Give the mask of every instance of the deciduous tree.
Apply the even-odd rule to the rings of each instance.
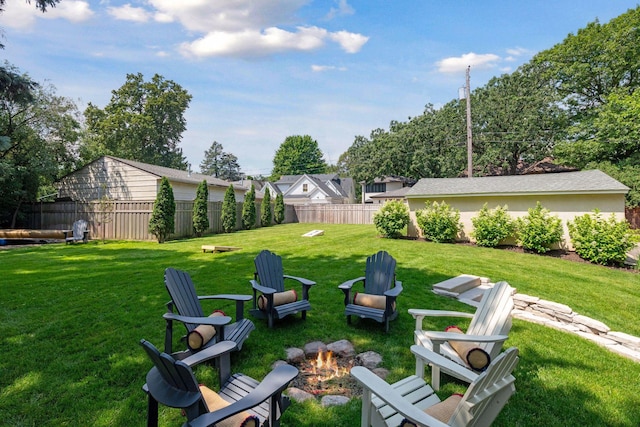
[[[87,136],[81,148],[81,155],[85,161],[90,161],[101,155],[111,155],[156,165],[186,170],[187,164],[179,145],[187,123],[184,115],[192,96],[178,84],[155,73],[150,81],[144,81],[143,74],[128,74],[125,84],[117,90],[112,91],[111,100],[103,110],[90,103],[84,112],[87,129]]]
[[[287,137],[276,152],[273,161],[272,179],[276,179],[283,175],[317,174],[326,172],[326,163],[323,159],[323,154],[319,148],[318,143],[308,135],[301,136],[297,135]]]

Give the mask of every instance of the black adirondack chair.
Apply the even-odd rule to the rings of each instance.
[[[306,312],[312,309],[309,300],[309,290],[316,282],[304,278],[287,275],[283,272],[282,258],[279,256],[267,250],[262,250],[254,260],[256,270],[254,274],[254,279],[250,281],[253,289],[253,306],[250,312],[253,316],[262,319],[267,318],[269,328],[272,328],[275,319],[281,319],[287,316],[300,312],[302,319],[306,319]],[[302,296],[295,301],[279,305],[274,304],[274,294],[285,292],[285,279],[290,279],[298,282],[302,287]],[[258,298],[260,297],[259,292],[267,299],[263,309],[259,309]]]
[[[214,426],[234,415],[242,421],[248,417],[257,417],[257,425],[262,426],[275,427],[279,426],[280,416],[290,404],[289,398],[281,394],[298,374],[297,368],[287,364],[280,365],[274,369],[260,382],[242,374],[231,374],[229,353],[235,348],[235,343],[228,341],[222,341],[209,348],[215,350],[221,387],[217,393],[204,386],[200,386],[192,371],[189,358],[182,361],[177,360],[167,353],[160,353],[157,348],[147,341],[141,340],[141,344],[154,365],[148,373],[143,389],[148,395],[147,427],[154,427],[158,426],[158,403],[171,407],[182,409],[187,418],[186,426],[197,427]],[[217,396],[217,401],[211,398],[212,394]]]
[[[343,283],[338,287],[344,292],[345,313],[348,323],[351,324],[351,316],[356,316],[362,318],[368,318],[384,324],[385,332],[389,332],[389,321],[395,319],[398,314],[396,303],[396,298],[402,291],[402,282],[395,279],[396,260],[384,250],[367,257],[365,275]],[[352,292],[354,284],[363,281],[364,288],[363,293],[368,296],[379,296],[382,302],[378,308],[354,303],[356,293]]]
[[[226,294],[198,296],[191,278],[187,272],[168,267],[165,271],[165,285],[171,299],[167,304],[168,312],[163,315],[166,321],[165,344],[165,352],[171,354],[180,360],[196,352],[201,351],[218,342],[226,340],[233,341],[236,345],[236,350],[240,350],[244,342],[255,328],[252,321],[244,317],[244,303],[251,300],[251,295],[238,295]],[[216,333],[211,340],[196,350],[188,349],[178,353],[173,352],[173,321],[181,322],[186,329],[185,339],[198,325],[213,325],[216,329]],[[205,316],[200,300],[228,300],[235,301],[235,322],[231,324],[232,318],[228,316],[209,317]]]

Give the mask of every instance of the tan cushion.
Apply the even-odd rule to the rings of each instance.
[[[354,304],[383,310],[386,309],[386,297],[383,295],[376,295],[356,292],[354,296],[353,302]],[[395,300],[392,305],[392,309],[395,310]]]
[[[227,418],[216,424],[216,427],[259,427],[259,420],[256,416],[252,415],[245,411],[244,411]],[[200,385],[200,390],[207,405],[209,412],[213,412],[230,405],[230,403],[225,400],[214,391],[205,386]]]
[[[274,306],[277,306],[297,301],[297,294],[294,290],[285,291],[273,294],[273,298]],[[268,300],[264,295],[260,295],[258,299],[258,305],[259,309],[263,311],[267,309]]]
[[[456,408],[463,396],[460,394],[454,394],[443,401],[431,406],[424,410],[425,413],[444,423],[448,423]],[[405,419],[401,422],[400,427],[416,427],[416,424],[409,420]]]
[[[207,344],[215,335],[216,331],[215,327],[211,325],[199,325],[188,334],[187,339],[188,347],[192,350],[197,350],[201,348]],[[220,310],[215,310],[209,317],[221,316],[225,316],[224,312]]]
[[[491,362],[490,356],[484,349],[477,347],[477,344],[470,342],[453,341],[449,339],[448,343],[456,352],[468,365],[468,366],[477,371],[483,371]],[[445,332],[464,334],[464,333],[458,326],[450,326],[445,329]]]

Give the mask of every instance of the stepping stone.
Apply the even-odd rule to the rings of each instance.
[[[443,281],[433,285],[434,292],[439,293],[441,292],[449,294],[453,294],[458,295],[475,287],[481,286],[481,278],[477,276],[469,275],[462,275]]]

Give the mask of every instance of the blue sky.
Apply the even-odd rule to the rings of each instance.
[[[317,141],[328,163],[335,164],[359,134],[366,137],[376,128],[387,129],[392,120],[404,121],[423,112],[425,104],[443,105],[458,96],[458,89],[464,85],[466,67],[471,65],[471,89],[484,85],[491,78],[514,70],[538,52],[550,48],[597,18],[602,24],[638,5],[637,1],[613,0],[564,0],[550,1],[478,0],[474,1],[388,0],[173,0],[87,1],[65,0],[43,15],[23,0],[9,0],[0,19],[5,47],[0,56],[39,82],[49,82],[57,88],[57,94],[75,100],[82,112],[89,101],[102,109],[111,99],[111,92],[124,84],[127,73],[142,73],[147,81],[156,73],[181,85],[194,97],[186,113],[187,127],[180,146],[196,172],[206,151],[214,140],[238,157],[243,173],[270,175],[274,153],[287,136],[309,134]]]

